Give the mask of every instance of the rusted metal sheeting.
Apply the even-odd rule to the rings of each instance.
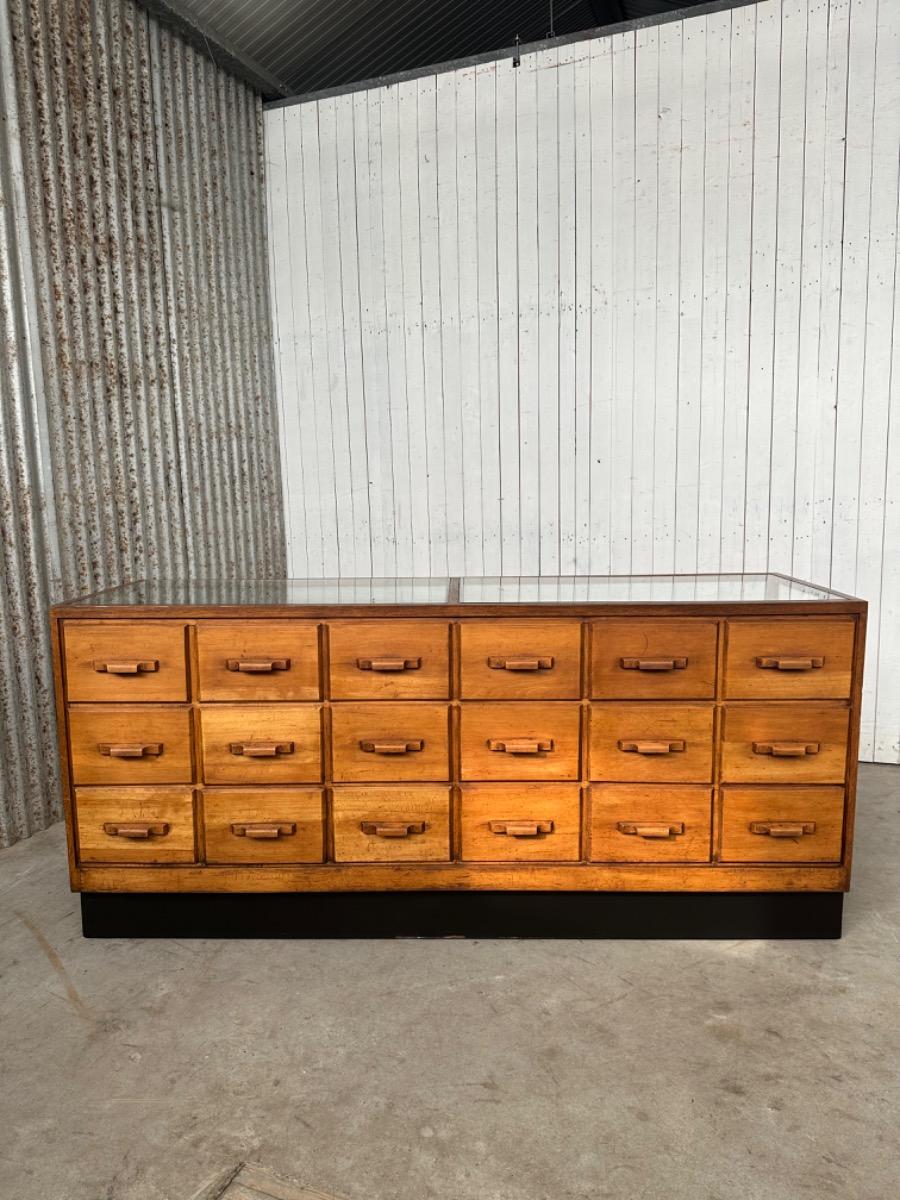
[[[2,0],[14,81],[3,83],[8,105],[18,106],[4,167],[4,201],[16,212],[15,180],[29,244],[16,240],[22,279],[3,279],[3,458],[4,639],[0,686],[0,844],[25,836],[58,815],[46,635],[47,601],[143,577],[270,577],[284,572],[283,523],[267,289],[260,100],[247,86],[227,75],[129,0]],[[22,331],[39,330],[40,353],[30,359]]]

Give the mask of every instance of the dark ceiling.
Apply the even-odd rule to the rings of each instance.
[[[517,36],[526,43],[692,7],[700,0],[555,0],[551,7],[551,0],[509,0],[492,3],[481,0],[444,0],[443,4],[421,0],[195,0],[145,0],[152,10],[165,12],[196,27],[214,55],[220,47],[230,52],[226,57],[245,63],[267,96],[299,95],[512,47]]]

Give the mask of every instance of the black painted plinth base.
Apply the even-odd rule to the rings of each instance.
[[[425,892],[180,894],[158,893],[82,893],[81,900],[84,937],[271,938],[389,938],[404,937],[529,938],[784,939],[841,937],[843,893],[722,893],[429,891]]]

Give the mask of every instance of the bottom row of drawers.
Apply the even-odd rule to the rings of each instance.
[[[461,858],[467,862],[576,862],[585,857],[594,862],[707,862],[711,860],[713,794],[709,786],[597,784],[587,791],[589,844],[581,847],[581,790],[570,784],[529,785],[478,784],[462,787],[460,808]],[[723,788],[718,860],[727,863],[837,862],[841,859],[844,805],[843,788],[823,786],[766,787]],[[202,791],[202,819],[206,863],[259,864],[321,863],[325,856],[325,808],[320,788],[208,789]],[[451,791],[443,785],[335,787],[331,802],[334,860],[347,863],[388,862],[450,862]],[[193,790],[189,788],[76,788],[76,820],[79,859],[83,863],[192,863],[198,860]]]

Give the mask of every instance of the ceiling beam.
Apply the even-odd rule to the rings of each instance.
[[[290,87],[226,38],[207,22],[199,20],[181,0],[139,0],[144,8],[166,25],[174,30],[197,49],[208,56],[216,65],[244,80],[261,93],[264,99],[269,100],[291,97],[294,93]]]

